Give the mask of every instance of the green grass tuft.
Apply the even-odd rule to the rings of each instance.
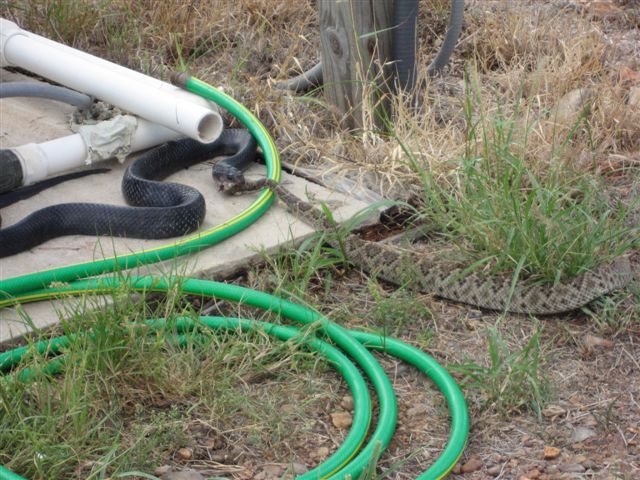
[[[501,335],[496,326],[487,330],[487,351],[489,359],[487,366],[470,361],[461,364],[449,366],[450,369],[463,375],[462,388],[479,393],[484,408],[493,408],[505,414],[524,409],[532,409],[539,417],[550,392],[550,382],[544,370],[544,359],[541,342],[542,327],[538,326],[533,334],[521,349],[510,349],[507,342]]]
[[[448,175],[437,177],[417,162],[415,155],[403,146],[423,184],[423,205],[419,219],[434,226],[443,240],[456,246],[461,261],[468,264],[489,265],[493,273],[512,272],[549,282],[555,282],[562,278],[575,276],[630,250],[638,238],[638,227],[631,228],[626,225],[626,219],[633,207],[616,204],[607,197],[602,179],[586,172],[580,172],[560,160],[560,151],[586,126],[581,117],[568,135],[551,154],[550,161],[532,162],[527,153],[527,137],[534,126],[520,120],[527,117],[528,112],[520,112],[517,101],[512,117],[501,111],[490,117],[475,105],[479,102],[469,86],[466,99],[467,144],[465,154]]]

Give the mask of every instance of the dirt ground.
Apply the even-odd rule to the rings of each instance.
[[[640,299],[637,285],[610,300],[591,307],[592,313],[580,312],[536,319],[511,314],[500,319],[498,328],[511,349],[516,350],[527,342],[538,326],[542,327],[543,370],[550,380],[547,401],[539,415],[531,409],[521,408],[506,412],[487,404],[483,395],[476,390],[465,390],[470,409],[471,423],[469,442],[463,458],[453,472],[453,477],[476,479],[549,479],[574,478],[631,479],[640,477]],[[549,8],[558,9],[569,29],[572,21],[587,19],[594,32],[606,39],[608,49],[603,58],[608,77],[629,92],[637,91],[640,65],[640,2],[584,1],[558,2],[469,2],[467,15],[476,19],[468,23],[445,82],[453,82],[461,77],[462,66],[478,36],[487,35],[488,31],[473,31],[489,11],[518,10],[514,23],[527,16],[536,17]],[[386,478],[413,479],[432,462],[447,437],[446,417],[441,399],[430,384],[410,368],[382,358],[398,393],[399,419],[398,430],[390,447],[381,458],[380,467],[393,471]],[[418,309],[386,318],[385,325],[398,337],[413,344],[426,345],[426,350],[446,366],[471,361],[487,366],[487,328],[495,325],[499,316],[423,295],[418,300],[431,314]],[[312,301],[333,318],[343,319],[346,326],[356,328],[371,327],[376,321],[372,311],[380,297],[373,298],[366,279],[351,271],[346,277],[334,278],[330,294],[318,285]],[[629,194],[638,174],[633,172],[610,176],[611,188],[623,197]],[[633,140],[622,149],[637,165],[639,132],[636,128],[630,135]],[[394,287],[382,285],[381,295],[386,298],[394,295]],[[621,329],[606,319],[629,319]],[[568,42],[563,33],[546,30],[546,34],[554,34]],[[310,452],[320,447],[310,438]],[[632,75],[636,80],[624,81],[626,75]],[[504,74],[496,64],[495,75]],[[342,410],[337,402],[331,409]],[[427,343],[424,332],[430,332]]]
[[[539,376],[544,378],[544,401],[539,412],[528,400],[507,405],[489,399],[490,388],[465,387],[471,421],[469,442],[452,478],[477,479],[640,479],[640,286],[637,282],[628,289],[571,314],[536,319],[521,315],[502,316],[422,295],[404,292],[359,273],[335,268],[312,277],[305,299],[335,321],[351,328],[385,328],[394,336],[420,347],[448,367],[471,362],[489,367],[488,330],[494,326],[508,352],[518,352],[539,332]],[[434,89],[433,130],[412,137],[413,147],[433,159],[463,147],[456,129],[456,106],[451,100],[462,81],[465,65],[474,58],[483,80],[508,96],[516,91],[541,55],[548,55],[549,69],[543,76],[542,101],[554,106],[564,94],[587,87],[598,91],[598,108],[592,120],[596,153],[584,161],[597,164],[615,195],[629,199],[637,182],[640,159],[640,2],[633,0],[611,1],[585,0],[512,2],[476,0],[468,2],[462,39],[450,66]],[[312,102],[298,102],[265,87],[265,78],[284,78],[316,62],[318,39],[314,3],[287,6],[284,1],[265,23],[266,35],[250,45],[240,31],[224,30],[228,43],[236,46],[245,41],[249,50],[244,57],[195,58],[191,67],[208,80],[226,86],[229,92],[257,113],[274,135],[287,165],[323,170],[321,181],[331,186],[359,183],[362,194],[405,199],[412,191],[410,171],[397,158],[397,147],[370,140],[350,141],[332,128],[332,116]],[[327,383],[328,400],[305,412],[306,420],[291,420],[293,432],[304,422],[306,428],[283,447],[288,456],[285,463],[242,445],[243,437],[228,437],[224,442],[207,446],[198,428],[189,429],[196,455],[187,459],[174,452],[167,455],[167,464],[228,478],[269,480],[281,477],[293,463],[297,474],[310,469],[329,455],[343,439],[347,428],[331,414],[350,412],[352,408],[346,389],[331,372],[319,373]],[[392,443],[379,462],[381,478],[412,479],[428,468],[446,441],[449,426],[444,402],[429,381],[405,365],[380,357],[398,393],[399,421]],[[273,292],[282,273],[263,266],[229,280]],[[224,11],[226,21],[248,12],[262,19],[264,2],[245,1]],[[430,21],[434,31],[441,34],[447,17],[422,11],[421,23]],[[287,33],[299,32],[293,40],[273,39],[272,49],[264,42],[288,20]],[[421,33],[420,55],[427,58],[433,53],[429,29]],[[554,58],[555,49],[565,52],[562,63]],[[125,63],[116,51],[109,52],[111,59]],[[159,60],[151,57],[147,64],[152,71]],[[463,382],[464,374],[454,369],[454,377]],[[284,399],[278,408],[285,412],[290,408]],[[510,384],[498,385],[506,396]],[[287,56],[285,45],[297,54]],[[545,151],[541,140],[538,152]]]

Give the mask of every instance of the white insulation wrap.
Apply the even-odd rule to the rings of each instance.
[[[79,133],[37,144],[32,143],[12,148],[20,161],[23,171],[23,185],[29,185],[39,181],[91,163],[112,158],[123,160],[127,154],[143,150],[180,137],[179,133],[169,129],[132,116],[118,116],[118,117],[96,124],[81,127]]]
[[[73,89],[93,96],[131,113],[205,143],[213,142],[221,133],[223,126],[221,117],[217,111],[198,102],[197,97],[182,91],[179,95],[174,87],[160,81],[109,62],[43,38],[21,29],[16,24],[5,19],[0,19],[0,66],[14,66],[23,68]],[[145,76],[149,80],[142,80]]]

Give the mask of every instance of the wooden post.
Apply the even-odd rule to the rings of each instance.
[[[345,118],[347,128],[363,128],[363,108],[368,108],[370,112],[374,104],[378,108],[385,108],[384,102],[380,102],[381,94],[387,91],[390,67],[383,67],[391,57],[391,28],[393,9],[393,0],[318,0],[320,19],[324,89],[326,100],[342,114],[349,114]],[[376,88],[367,88],[363,82],[376,82]],[[368,98],[362,98],[366,92]]]

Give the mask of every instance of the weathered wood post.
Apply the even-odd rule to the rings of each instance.
[[[347,114],[345,128],[363,128],[363,108],[385,108],[384,102],[380,102],[381,95],[388,90],[391,67],[386,65],[391,57],[391,29],[393,10],[393,0],[318,0],[322,50],[322,59],[325,97],[329,103],[335,106],[340,113]]]

